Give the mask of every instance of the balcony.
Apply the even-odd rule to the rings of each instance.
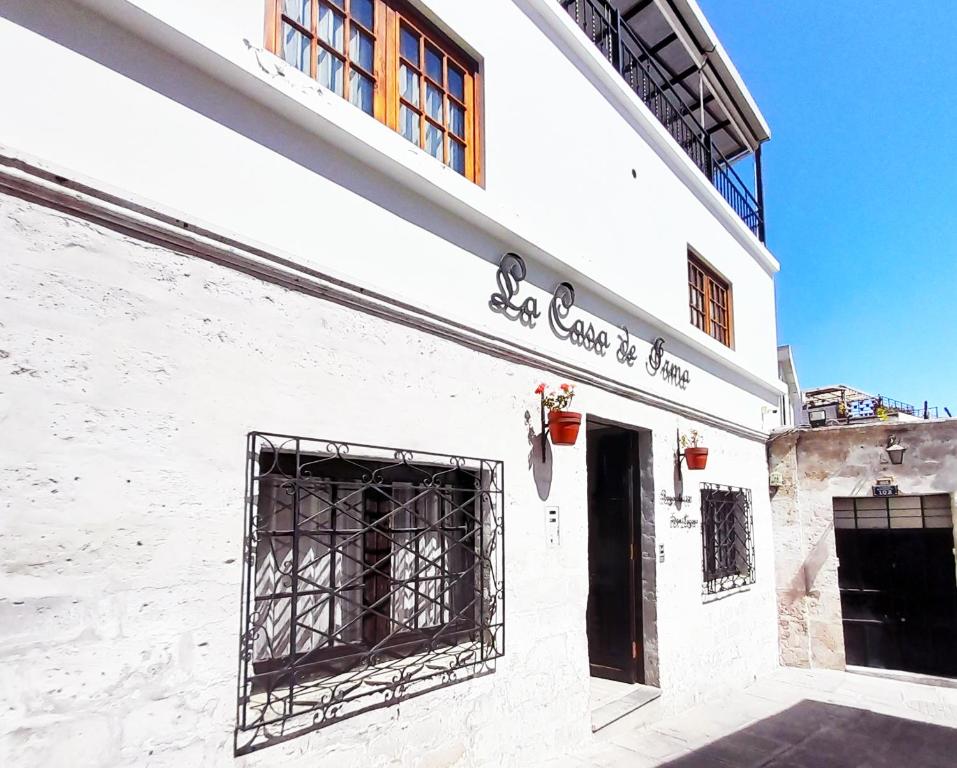
[[[906,421],[936,419],[940,416],[938,407],[930,407],[926,401],[919,407],[879,395],[873,396],[842,384],[809,390],[804,393],[804,410],[812,426],[846,424],[874,420],[884,421],[891,419]],[[950,410],[943,408],[947,418],[951,417]],[[816,415],[817,423],[810,419],[813,411]]]
[[[730,62],[722,58],[723,72],[714,66],[714,75],[703,71],[710,64],[709,56],[718,47],[713,43],[695,58],[682,45],[680,36],[671,27],[671,23],[650,0],[634,3],[625,11],[605,0],[559,0],[561,5],[597,47],[753,233],[764,243],[765,226],[759,143],[767,138],[766,126],[738,80]],[[684,5],[691,22],[683,27],[683,40],[695,40],[694,22],[703,36],[713,35],[697,8],[687,3],[672,3],[669,7]],[[749,154],[754,154],[756,193],[752,192],[733,168],[731,163]],[[673,45],[676,51],[670,64],[665,51]],[[732,104],[728,92],[738,95],[739,105]],[[648,42],[656,29],[657,41]]]

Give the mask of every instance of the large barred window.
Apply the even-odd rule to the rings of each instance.
[[[253,433],[249,439],[249,486],[237,753],[244,753],[354,714],[494,670],[494,660],[503,653],[502,466],[499,462]]]
[[[753,583],[755,578],[754,551],[752,533],[751,490],[708,484],[701,486],[701,528],[702,532],[704,593],[714,594]]]

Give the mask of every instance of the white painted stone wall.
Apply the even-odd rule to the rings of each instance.
[[[554,0],[485,0],[480,4],[435,0],[428,9],[483,58],[487,183],[483,189],[456,175],[391,131],[262,50],[264,0],[178,0],[49,0],[39,5],[0,0],[0,67],[15,73],[23,61],[43,62],[26,77],[3,78],[0,99],[18,106],[17,119],[0,123],[0,144],[101,184],[291,257],[298,263],[330,272],[487,331],[595,366],[595,357],[548,337],[506,323],[486,310],[492,271],[504,251],[518,251],[529,263],[529,288],[546,298],[560,279],[574,281],[580,304],[613,329],[623,322],[646,343],[664,332],[672,349],[699,372],[697,388],[683,393],[629,375],[630,381],[758,430],[767,429],[760,407],[776,406],[778,394],[773,277],[776,262],[734,215],[720,220],[708,207],[726,205],[708,183],[699,196],[674,171],[691,163],[669,137],[670,156],[649,140],[664,130],[631,93],[633,113],[623,114],[627,89],[613,72],[607,82],[585,74],[584,59],[602,59],[583,34],[576,50],[555,39],[542,14],[575,26]],[[730,350],[689,324],[686,254],[690,245],[732,282],[734,292],[735,348]],[[623,377],[611,354],[596,364],[608,375]]]
[[[719,482],[753,489],[758,582],[748,590],[706,603],[701,596],[701,531],[669,528],[670,507],[657,506],[657,616],[663,712],[744,684],[775,663],[774,599],[765,448],[766,408],[777,403],[773,282],[776,262],[695,173],[643,107],[612,78],[587,40],[564,36],[561,12],[551,0],[434,0],[428,7],[481,57],[485,74],[487,186],[482,189],[446,170],[398,136],[262,52],[263,0],[46,0],[42,4],[0,0],[0,67],[12,76],[0,78],[0,98],[17,109],[0,124],[0,184],[12,183],[14,158],[30,162],[236,241],[432,313],[442,322],[523,350],[541,366],[521,365],[108,229],[60,210],[0,193],[0,414],[7,439],[0,444],[0,683],[7,701],[0,723],[0,765],[309,765],[362,766],[530,765],[589,739],[585,446],[556,450],[549,504],[561,507],[562,547],[545,549],[542,502],[532,479],[525,412],[537,406],[531,390],[562,365],[582,372],[577,406],[594,416],[653,430],[655,487],[671,492],[675,430],[702,429],[712,453],[707,471],[686,475],[692,503],[680,511],[699,518],[697,482]],[[507,647],[496,674],[362,716],[237,761],[233,757],[245,436],[252,429],[490,457],[505,461],[507,505]],[[733,282],[736,346],[728,350],[688,324],[686,253],[690,244]],[[530,330],[488,311],[496,265],[505,251],[521,252],[530,269],[520,297],[537,297],[544,317]],[[579,290],[575,314],[607,331],[614,346],[601,358],[553,336],[544,316],[551,291],[563,279]],[[691,386],[682,391],[643,371],[649,343],[665,335],[668,353],[691,372]],[[614,360],[618,325],[627,324],[640,357],[630,369]],[[639,396],[670,400],[669,411],[644,404]],[[530,64],[549,75],[526,88]],[[675,414],[683,409],[710,420],[706,425]]]
[[[587,644],[586,640],[587,544],[584,444],[556,451],[550,503],[562,509],[562,545],[557,551],[544,548],[543,507],[531,475],[525,410],[536,405],[530,391],[549,373],[516,365],[187,256],[180,255],[18,198],[2,196],[0,200],[0,267],[5,277],[0,312],[3,422],[8,439],[0,443],[0,563],[0,671],[5,698],[0,763],[18,766],[314,765],[361,766],[533,765],[589,739]],[[232,758],[242,537],[245,433],[253,428],[499,458],[505,461],[507,533],[507,652],[495,674],[347,721],[236,761]],[[774,599],[764,445],[704,427],[713,453],[708,468],[693,479],[753,488],[758,581],[750,590],[713,602],[702,602],[700,532],[668,528],[671,507],[658,506],[655,523],[666,560],[658,565],[658,627],[663,709],[669,712],[748,681],[774,665]],[[697,425],[594,388],[582,387],[578,402],[588,413],[654,430],[655,491],[671,480],[673,431]],[[695,499],[684,511],[697,518],[698,494],[689,474],[687,489]]]

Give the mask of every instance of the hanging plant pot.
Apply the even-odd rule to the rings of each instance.
[[[706,468],[708,457],[708,448],[698,447],[689,447],[684,450],[685,459],[689,470],[702,470]]]
[[[566,411],[550,411],[549,415],[548,426],[553,445],[574,445],[578,437],[582,417],[581,413]]]

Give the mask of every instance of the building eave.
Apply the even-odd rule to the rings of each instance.
[[[736,67],[695,0],[655,0],[665,17],[670,17],[679,36],[695,60],[701,63],[706,59],[711,72],[705,72],[715,91],[721,93],[727,106],[733,107],[740,120],[739,126],[746,129],[753,149],[771,138],[770,127]]]

